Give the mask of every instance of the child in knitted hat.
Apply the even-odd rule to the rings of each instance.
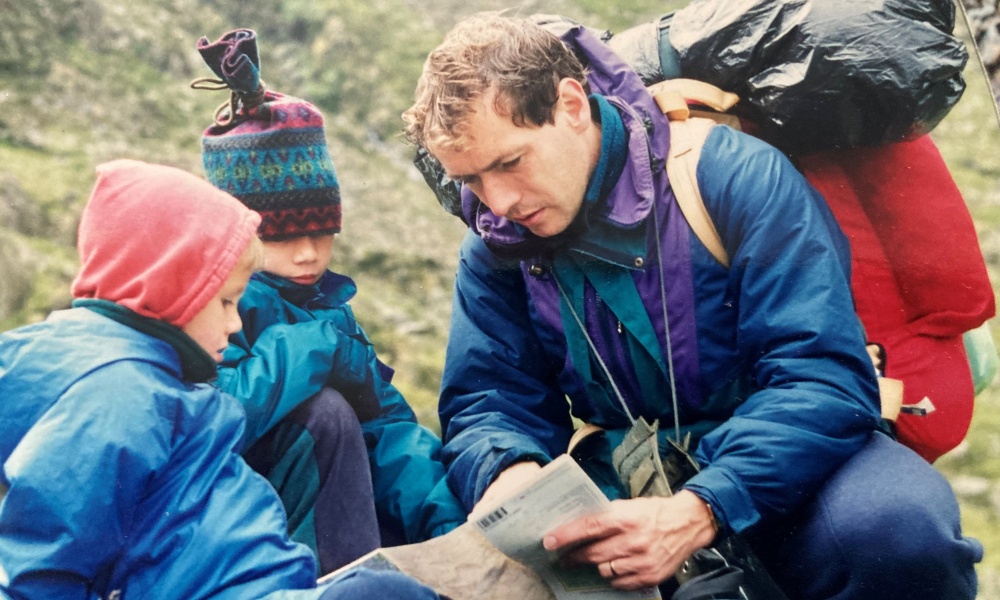
[[[262,252],[255,234],[261,217],[199,178],[174,168],[120,159],[102,166],[79,227],[80,271],[73,283],[74,308],[53,313],[46,321],[0,334],[0,596],[21,598],[117,597],[199,598],[303,598],[437,597],[434,593],[406,578],[357,570],[317,589],[315,560],[307,548],[288,539],[281,503],[269,484],[250,469],[238,453],[245,421],[240,403],[204,382],[214,377],[229,336],[241,328],[235,307]]]
[[[232,96],[202,137],[204,167],[209,180],[263,216],[258,233],[264,244],[264,271],[253,276],[238,307],[245,324],[243,332],[230,338],[217,385],[243,402],[249,419],[245,454],[249,463],[273,483],[286,505],[292,537],[316,548],[323,573],[334,569],[379,546],[422,541],[447,532],[465,521],[466,514],[448,487],[439,455],[441,444],[437,436],[417,422],[414,412],[391,382],[392,370],[380,361],[348,304],[357,291],[351,278],[328,270],[335,236],[342,228],[339,185],[326,143],[322,115],[316,107],[303,100],[266,90],[261,82],[255,32],[236,29],[213,43],[202,37],[197,48]]]

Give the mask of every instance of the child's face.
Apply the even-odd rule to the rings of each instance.
[[[311,285],[318,281],[327,268],[332,256],[334,234],[311,236],[301,236],[279,241],[264,241],[264,263],[263,270],[275,275],[303,285]]]
[[[223,352],[227,348],[229,335],[241,331],[242,323],[236,307],[246,287],[253,269],[242,261],[229,276],[219,291],[199,313],[181,329],[212,357],[217,362],[221,361]]]

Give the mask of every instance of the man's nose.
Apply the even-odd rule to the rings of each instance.
[[[508,215],[517,204],[521,196],[519,189],[500,178],[488,178],[484,177],[482,182],[483,188],[483,193],[480,199],[489,207],[492,212],[498,216],[507,217]]]

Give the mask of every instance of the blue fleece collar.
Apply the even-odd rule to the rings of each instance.
[[[77,298],[72,301],[73,308],[85,308],[140,332],[165,342],[175,349],[179,357],[183,380],[194,383],[203,383],[217,378],[217,363],[201,346],[180,328],[164,321],[141,315],[124,306],[107,300],[92,298]]]
[[[624,124],[621,117],[604,96],[593,93],[590,97],[591,106],[599,116],[602,136],[601,143],[600,158],[590,179],[584,198],[585,204],[592,204],[608,196],[614,187],[625,167],[627,151],[627,141]]]

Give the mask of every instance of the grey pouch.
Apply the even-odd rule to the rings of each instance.
[[[730,534],[711,547],[700,550],[684,562],[674,577],[678,586],[672,597],[674,600],[703,598],[743,600],[788,600],[750,548],[738,535]],[[699,470],[688,449],[689,437],[678,443],[668,438],[666,452],[661,456],[657,434],[658,420],[650,423],[641,417],[634,422],[619,445],[612,452],[612,465],[632,498],[647,497],[668,497]]]
[[[658,451],[657,431],[658,423],[655,419],[651,425],[641,416],[630,428],[621,443],[612,451],[612,463],[631,498],[648,497],[665,497],[673,494]]]

